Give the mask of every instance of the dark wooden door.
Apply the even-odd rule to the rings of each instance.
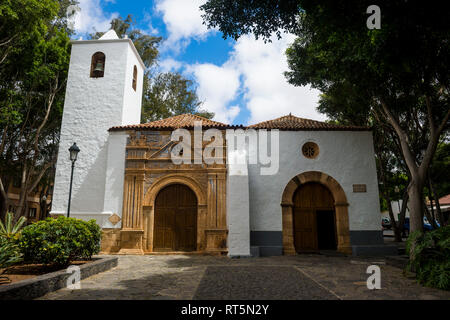
[[[313,209],[295,208],[294,215],[294,231],[295,247],[298,252],[313,251],[318,250],[317,239],[317,229],[316,224],[315,213]]]
[[[154,237],[154,251],[196,251],[197,231],[197,200],[195,195],[191,189],[186,186],[179,184],[175,184],[167,187],[160,191],[155,202]]]
[[[294,244],[297,252],[305,252],[316,251],[322,248],[322,238],[319,238],[318,232],[320,231],[321,235],[323,234],[323,219],[318,219],[317,216],[320,212],[330,212],[334,213],[334,200],[330,191],[325,187],[318,183],[308,183],[299,187],[299,189],[295,192],[293,201],[294,205],[293,215],[294,235]],[[331,229],[327,228],[325,232],[327,232]],[[329,236],[334,236],[334,234]]]

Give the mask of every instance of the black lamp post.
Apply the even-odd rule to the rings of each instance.
[[[75,163],[77,159],[77,156],[80,151],[80,150],[76,144],[75,142],[69,149],[70,155],[70,159],[72,163],[71,173],[70,186],[69,195],[68,206],[67,217],[70,217],[70,211],[71,199],[72,187],[73,175]]]

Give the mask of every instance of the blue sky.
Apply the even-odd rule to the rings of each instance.
[[[308,87],[295,87],[288,84],[282,73],[288,70],[284,53],[286,48],[295,38],[291,35],[286,35],[280,40],[273,38],[272,43],[265,43],[260,40],[255,40],[252,35],[244,36],[237,41],[230,39],[224,40],[219,30],[208,30],[203,24],[199,7],[206,0],[79,0],[80,11],[75,18],[76,38],[86,37],[86,33],[96,31],[107,31],[112,18],[132,14],[137,23],[137,27],[152,35],[161,36],[165,39],[160,47],[160,55],[158,67],[159,71],[177,71],[196,82],[198,95],[203,102],[202,108],[215,113],[215,120],[236,124],[251,124],[285,115],[291,113],[301,117],[318,120],[325,120],[326,116],[319,114],[316,110],[319,92]]]

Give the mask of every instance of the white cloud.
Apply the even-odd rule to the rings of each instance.
[[[144,12],[144,17],[143,22],[144,22],[148,25],[146,26],[148,27],[143,29],[144,33],[150,34],[155,36],[159,35],[159,30],[153,26],[151,13],[147,12]]]
[[[286,35],[280,40],[273,38],[271,43],[265,43],[261,40],[255,40],[253,36],[248,35],[242,37],[236,42],[228,60],[221,67],[209,63],[192,65],[186,69],[192,73],[198,84],[198,95],[205,101],[204,108],[216,113],[216,120],[231,123],[243,108],[235,105],[234,101],[239,93],[243,93],[243,103],[250,113],[248,125],[282,116],[291,113],[297,116],[317,120],[326,120],[325,116],[316,111],[317,104],[320,92],[309,87],[296,87],[288,83],[283,73],[288,70],[285,51],[288,46],[294,39],[294,35]]]
[[[197,92],[200,100],[204,101],[202,108],[208,111],[215,113],[215,120],[227,123],[231,123],[241,110],[237,105],[228,106],[236,98],[240,85],[239,76],[240,76],[238,71],[227,66],[220,67],[213,64],[205,63],[188,66],[186,72],[192,74],[196,79],[198,86]]]
[[[243,75],[243,87],[245,91],[244,98],[247,108],[250,112],[250,116],[249,123],[256,123],[262,121],[271,119],[291,113],[298,116],[318,120],[323,120],[327,118],[315,111],[320,92],[309,87],[296,87],[288,83],[283,73],[288,70],[288,68],[285,52],[288,46],[296,38],[292,35],[286,35],[280,40],[273,36],[271,43],[265,43],[261,40],[255,40],[253,36],[248,35],[240,38],[235,45],[231,60],[228,63],[233,65]]]
[[[170,72],[177,71],[183,67],[183,63],[172,58],[167,58],[158,63],[158,66],[157,71],[164,72]]]
[[[157,0],[156,5],[156,11],[161,14],[169,35],[165,42],[163,44],[161,50],[170,50],[179,51],[184,48],[190,43],[191,39],[204,40],[211,31],[203,24],[203,20],[201,14],[200,6],[204,4],[207,0]]]
[[[112,19],[118,17],[119,15],[118,13],[114,13],[106,14],[103,10],[101,4],[101,0],[78,0],[79,4],[78,5],[81,9],[76,15],[74,19],[74,26],[77,33],[87,33],[97,31],[106,31],[110,29],[110,23]],[[103,0],[105,2],[115,2],[112,0]]]

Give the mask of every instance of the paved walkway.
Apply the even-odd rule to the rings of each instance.
[[[270,299],[296,300],[309,299],[450,299],[450,292],[420,286],[412,279],[402,276],[402,270],[385,264],[382,258],[365,259],[348,257],[315,255],[307,255],[260,258],[232,259],[226,257],[173,255],[171,256],[119,256],[119,263],[117,267],[109,271],[93,276],[82,281],[80,290],[62,289],[44,296],[40,299],[90,300],[95,299],[189,299]],[[366,281],[369,276],[366,272],[368,266],[373,264],[379,265],[381,269],[381,290],[367,290]]]

